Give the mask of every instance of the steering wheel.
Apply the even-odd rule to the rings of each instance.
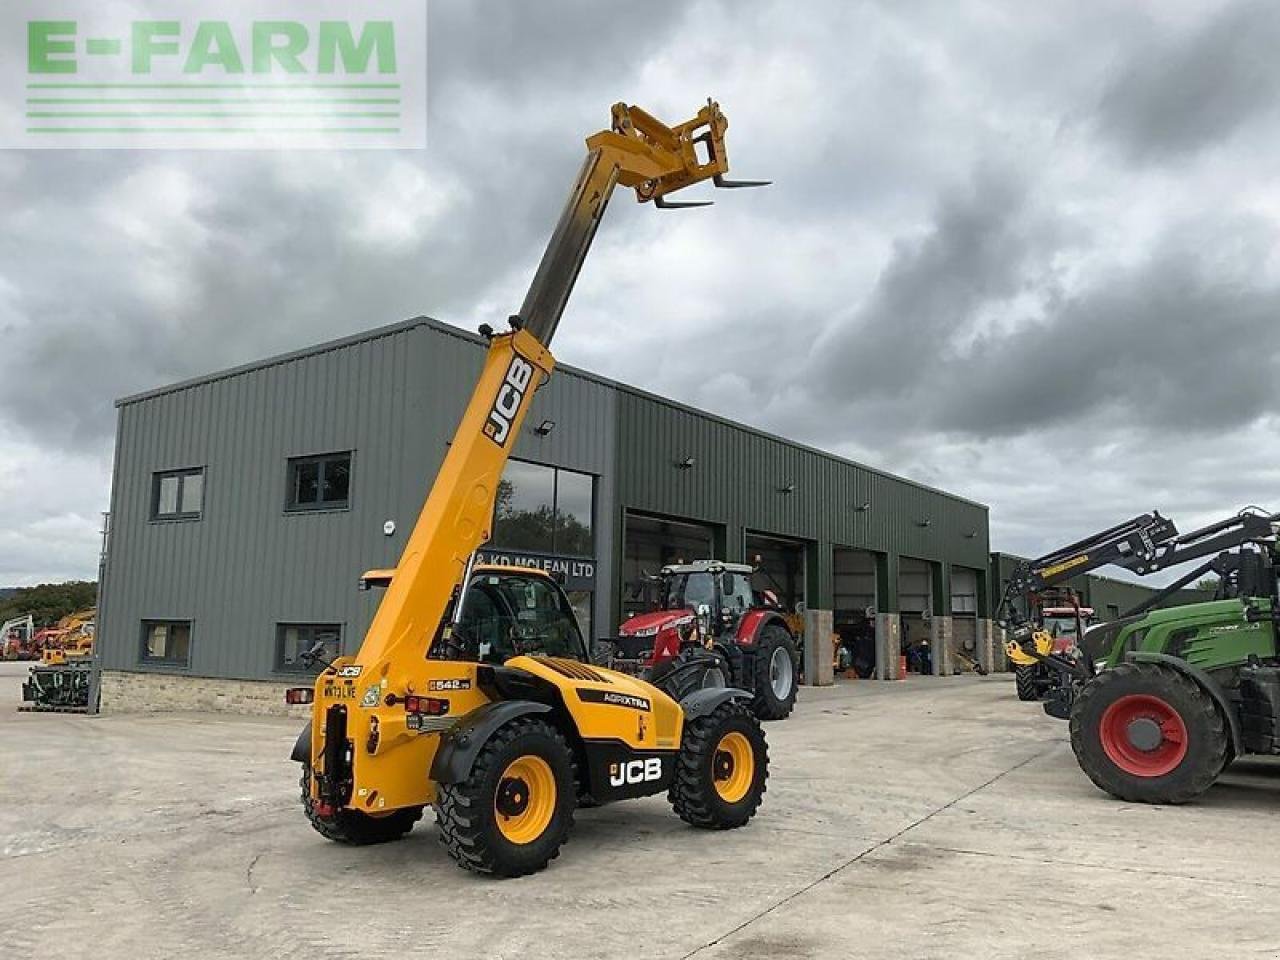
[[[463,661],[473,659],[478,652],[478,642],[461,625],[461,623],[445,629],[445,635],[442,639],[442,647],[443,659]]]
[[[534,652],[547,652],[547,644],[548,636],[544,632],[538,631],[536,627],[526,627],[517,623],[511,625],[509,637],[513,649],[518,656]]]

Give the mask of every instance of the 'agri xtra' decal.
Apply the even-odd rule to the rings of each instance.
[[[608,705],[648,712],[651,708],[651,703],[649,699],[642,697],[610,691],[588,688],[576,690],[579,699],[583,702]]]
[[[483,429],[485,434],[500,447],[505,447],[510,436],[512,424],[523,403],[533,376],[534,366],[518,354],[513,356],[504,379],[493,402]]]

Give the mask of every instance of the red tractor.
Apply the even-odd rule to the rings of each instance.
[[[1053,587],[1031,596],[1031,604],[1034,620],[1051,639],[1049,650],[1052,654],[1074,658],[1079,656],[1085,633],[1094,623],[1094,608],[1081,605],[1079,595],[1074,589]],[[1056,672],[1047,665],[1040,663],[1030,665],[1014,664],[1017,695],[1022,701],[1036,701],[1044,699],[1056,686]]]
[[[798,645],[784,618],[784,609],[767,593],[752,590],[752,566],[715,561],[699,561],[663,567],[657,580],[660,592],[656,610],[630,617],[619,629],[619,636],[606,643],[603,656],[611,668],[641,676],[660,687],[682,693],[693,687],[730,685],[754,693],[752,709],[761,720],[783,719],[790,714],[796,701],[799,673]]]

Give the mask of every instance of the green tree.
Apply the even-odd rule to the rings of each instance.
[[[494,528],[492,542],[495,547],[530,550],[580,556],[592,556],[593,545],[590,528],[571,514],[556,512],[550,504],[542,504],[531,510],[518,509],[513,506],[514,486],[505,479],[499,482],[496,497]]]
[[[51,626],[68,614],[97,606],[97,583],[84,581],[70,581],[63,583],[51,583],[19,588],[9,597],[0,603],[0,622],[31,614],[38,628]]]

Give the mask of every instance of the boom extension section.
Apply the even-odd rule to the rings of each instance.
[[[638,202],[654,201],[656,207],[667,209],[707,206],[709,202],[674,203],[664,200],[668,195],[709,179],[719,188],[766,186],[769,181],[728,181],[728,163],[724,137],[729,123],[716,102],[710,100],[694,117],[671,128],[642,109],[617,102],[613,107],[611,128],[587,137],[588,154],[539,266],[516,321],[545,346],[549,346],[615,186],[633,188]]]
[[[486,325],[480,331],[491,341],[483,371],[397,567],[391,571],[372,571],[362,579],[362,586],[388,589],[351,668],[380,674],[388,688],[404,690],[436,636],[458,591],[468,559],[489,537],[498,484],[535,392],[553,372],[554,360],[548,348],[615,186],[633,188],[639,202],[656,201],[705,180],[727,187],[749,185],[723,179],[729,168],[724,138],[729,121],[711,100],[692,118],[675,126],[667,126],[642,109],[620,103],[613,106],[611,127],[587,138],[588,154],[536,272],[520,313],[510,319],[510,332],[496,333]]]

